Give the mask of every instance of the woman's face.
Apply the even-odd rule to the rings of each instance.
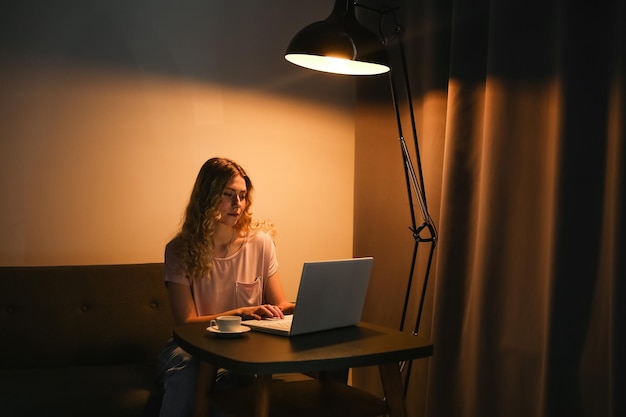
[[[247,194],[247,187],[243,176],[237,175],[227,184],[222,194],[219,210],[221,216],[219,222],[226,225],[234,226],[245,209],[247,202],[246,198]]]

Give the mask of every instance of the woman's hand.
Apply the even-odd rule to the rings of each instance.
[[[241,308],[241,317],[251,317],[258,320],[265,318],[284,318],[284,314],[281,308],[278,306],[270,304],[264,304],[259,306],[245,307]]]

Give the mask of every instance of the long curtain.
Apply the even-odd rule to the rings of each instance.
[[[422,372],[426,381],[412,397],[425,397],[418,414],[435,417],[626,416],[625,316],[626,244],[626,116],[625,105],[626,1],[581,2],[565,0],[508,1],[426,0],[405,2],[407,51],[419,114],[418,126],[427,190],[440,235],[429,291],[428,313],[420,334],[432,338],[436,352]],[[432,120],[445,121],[442,129],[429,129]]]

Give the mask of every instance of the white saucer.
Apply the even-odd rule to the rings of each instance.
[[[210,326],[206,328],[206,330],[212,333],[222,335],[237,335],[245,333],[250,331],[252,329],[249,327],[241,325],[238,330],[230,331],[224,331],[214,328]]]

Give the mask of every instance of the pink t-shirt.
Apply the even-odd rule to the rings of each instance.
[[[173,248],[180,243],[176,238],[168,243],[165,250],[165,281],[178,283],[191,286],[192,293],[198,316],[216,314],[240,307],[258,305],[263,304],[263,290],[268,279],[279,270],[274,243],[270,235],[265,232],[259,231],[245,237],[244,242],[238,251],[226,258],[213,258],[211,273],[206,277],[191,279],[185,271]]]

